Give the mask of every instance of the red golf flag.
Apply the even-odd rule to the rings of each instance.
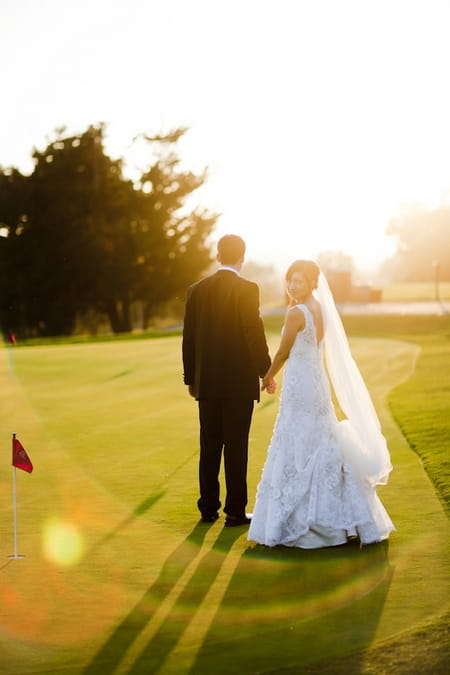
[[[12,465],[17,468],[18,468],[30,473],[33,471],[33,465],[27,453],[20,442],[15,438],[13,438],[12,445]]]

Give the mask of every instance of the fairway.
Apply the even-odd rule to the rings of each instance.
[[[198,674],[291,672],[373,646],[430,621],[448,609],[449,522],[417,455],[411,450],[391,417],[385,400],[389,391],[412,374],[419,348],[411,343],[379,338],[354,338],[351,346],[371,392],[392,454],[394,469],[389,484],[378,492],[397,528],[388,542],[359,549],[356,545],[311,551],[257,547],[246,540],[246,528],[223,529],[223,516],[211,526],[199,524],[197,506],[198,409],[183,385],[179,336],[147,340],[0,349],[0,403],[4,460],[0,469],[0,659],[2,675],[35,673],[133,673]],[[249,491],[251,508],[278,407],[278,398],[265,394],[255,411],[250,438]],[[32,475],[17,471],[18,517],[18,549],[25,558],[13,561],[12,471],[10,465],[11,432],[16,432],[35,465]],[[272,339],[271,354],[279,339]]]

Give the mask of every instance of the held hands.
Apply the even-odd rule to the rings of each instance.
[[[271,394],[275,394],[276,390],[276,382],[274,379],[272,382],[267,385],[266,389],[267,393]]]
[[[265,377],[262,378],[261,389],[262,391],[265,390],[270,394],[274,394],[276,390],[276,380],[273,378],[269,379]]]

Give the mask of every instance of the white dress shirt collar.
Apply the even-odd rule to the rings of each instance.
[[[219,268],[219,272],[221,270],[228,270],[233,272],[239,276],[241,276],[240,275],[239,271],[235,268],[230,266],[225,265],[221,265]]]

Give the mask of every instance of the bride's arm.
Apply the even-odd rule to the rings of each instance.
[[[267,389],[274,383],[274,377],[280,370],[288,358],[297,333],[305,328],[305,318],[303,312],[296,307],[288,309],[281,339],[280,344],[269,369],[263,378],[261,386],[262,390]]]

